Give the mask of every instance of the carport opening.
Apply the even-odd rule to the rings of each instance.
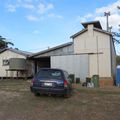
[[[50,57],[42,57],[40,58],[35,60],[35,73],[39,71],[40,68],[50,68],[51,67],[50,62],[51,64],[50,60]]]

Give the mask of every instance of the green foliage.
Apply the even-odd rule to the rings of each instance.
[[[2,37],[1,35],[0,38],[0,48],[5,48],[9,46],[7,45],[11,45],[13,46],[15,45],[11,42],[7,41],[7,39]]]

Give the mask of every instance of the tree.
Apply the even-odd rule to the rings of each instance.
[[[0,49],[3,48],[7,48],[9,44],[10,45],[14,46],[15,45],[11,42],[7,41],[7,39],[2,37],[1,35],[0,37]]]
[[[120,30],[119,28],[117,32],[112,32],[113,38],[114,43],[117,49],[116,50],[117,53],[120,53],[120,49],[117,48],[120,48]],[[120,25],[119,26],[120,28]]]
[[[113,36],[114,43],[119,44],[120,44],[120,33],[116,32],[112,32]]]
[[[112,32],[113,34],[113,39],[115,43],[120,44],[120,30],[119,28],[118,32]],[[120,10],[120,6],[117,6],[117,9]],[[120,25],[118,25],[119,26],[120,28]]]

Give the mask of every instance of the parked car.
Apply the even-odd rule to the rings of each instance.
[[[59,69],[45,68],[41,68],[38,73],[37,73],[33,79],[30,87],[31,91],[32,92],[36,95],[43,94],[49,94],[64,95],[64,97],[70,97],[71,92],[72,90],[72,86],[71,81],[67,72],[63,70]]]

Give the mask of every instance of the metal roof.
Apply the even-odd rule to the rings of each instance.
[[[100,29],[96,28],[92,28],[95,30],[99,32],[101,32],[107,34],[112,35],[112,33],[105,30]]]
[[[73,38],[73,39],[83,33],[87,31],[88,30],[87,27],[89,24],[93,24],[94,26],[93,30],[95,30],[99,32],[101,32],[105,34],[112,35],[112,33],[102,29],[101,25],[99,21],[92,21],[94,22],[90,22],[82,23],[82,24],[85,28],[82,30],[76,33],[69,38]]]
[[[35,53],[28,57],[34,57],[42,54],[56,50],[64,47],[69,46],[73,44],[73,42],[69,42],[58,46],[53,47],[46,50],[41,51],[37,53]]]
[[[70,38],[74,38],[87,31],[89,29],[85,28],[87,29],[84,29],[78,32],[71,36],[70,37]]]
[[[9,48],[5,48],[0,50],[0,54],[5,51],[8,50],[12,51],[13,52],[27,57],[28,56],[32,54],[31,52],[28,52],[17,49]]]

